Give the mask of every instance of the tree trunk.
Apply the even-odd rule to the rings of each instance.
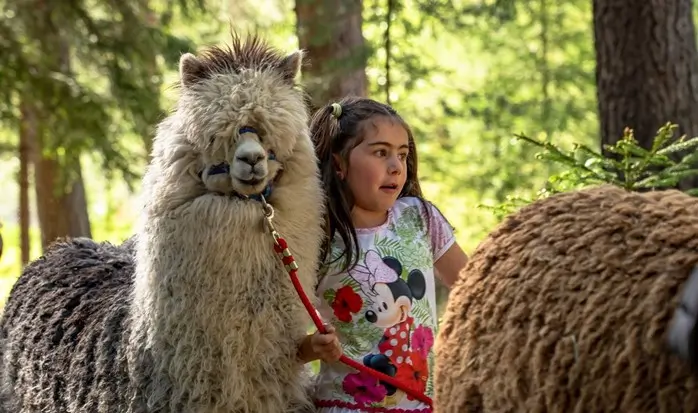
[[[593,0],[593,16],[597,66],[596,71],[597,92],[602,144],[614,144],[620,139],[626,126],[632,128],[640,145],[649,148],[659,128],[668,122],[678,124],[678,135],[686,134],[690,137],[698,135],[698,55],[696,43],[691,0],[658,0],[644,1],[622,0]],[[680,183],[681,190],[698,186],[698,177]]]
[[[19,192],[19,209],[18,214],[20,229],[20,248],[21,262],[23,266],[29,262],[30,256],[30,238],[29,234],[30,228],[29,174],[30,160],[32,149],[31,144],[37,140],[37,121],[34,109],[23,96],[20,106],[20,111],[21,115],[19,133],[19,160],[20,164],[18,180]]]
[[[42,247],[44,251],[55,239],[66,237],[91,237],[91,233],[87,208],[87,204],[81,176],[81,169],[79,163],[75,166],[78,177],[66,185],[63,181],[66,171],[55,158],[48,156],[35,156],[34,161],[36,198],[37,202],[37,209],[41,231]]]
[[[367,79],[365,71],[367,56],[367,51],[362,32],[362,0],[296,0],[295,9],[297,20],[297,32],[300,48],[307,51],[308,66],[303,72],[303,82],[311,98],[311,106],[313,110],[348,95],[367,96]]]
[[[41,123],[41,114],[37,112],[38,132],[32,146],[32,162],[34,166],[37,209],[41,231],[42,245],[44,250],[56,239],[66,237],[91,237],[87,205],[79,158],[79,154],[71,154],[71,161],[60,163],[53,148],[47,146],[50,129]],[[54,19],[54,9],[58,3],[44,0],[36,0],[33,15],[25,17],[33,20],[33,36],[40,41],[46,49],[43,64],[56,71],[70,75],[70,47],[60,30],[60,26]]]
[[[81,166],[79,159],[74,166],[74,172],[77,176],[72,182],[67,193],[65,195],[66,209],[70,214],[68,218],[69,222],[69,236],[78,237],[92,237],[88,211],[88,206]]]
[[[35,173],[35,188],[39,223],[41,230],[41,235],[42,249],[46,249],[50,243],[59,238],[67,236],[70,232],[68,218],[70,215],[69,211],[65,210],[64,194],[63,187],[58,185],[57,178],[61,173],[60,165],[55,160],[45,157],[39,156],[41,147],[38,145],[37,149],[34,153],[33,161]]]

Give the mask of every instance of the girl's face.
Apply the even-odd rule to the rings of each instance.
[[[354,207],[352,211],[352,218],[356,227],[372,227],[382,224],[385,220],[387,211],[391,208],[401,192],[405,184],[407,175],[408,139],[407,131],[395,120],[383,117],[378,119],[368,121],[364,128],[365,132],[363,141],[350,152],[348,166],[339,161],[339,168],[340,178],[344,179],[352,193],[354,201]]]

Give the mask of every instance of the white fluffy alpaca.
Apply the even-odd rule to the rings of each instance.
[[[315,283],[316,261],[322,235],[322,193],[314,152],[308,133],[308,120],[302,92],[293,85],[303,57],[300,52],[283,57],[255,37],[244,42],[235,36],[231,49],[211,48],[197,57],[187,53],[180,59],[181,93],[176,109],[159,127],[149,168],[143,181],[144,210],[135,237],[119,246],[80,238],[53,243],[42,257],[27,265],[10,293],[0,321],[0,413],[288,413],[313,409],[306,391],[305,368],[297,356],[298,344],[305,335],[309,319],[273,247],[274,241],[264,225],[262,203],[248,198],[264,190],[275,211],[275,227],[287,240],[297,261],[302,285],[310,293]]]
[[[175,112],[160,125],[154,144],[153,159],[144,179],[145,208],[138,233],[132,333],[128,351],[131,366],[141,366],[131,375],[152,374],[153,380],[146,402],[153,407],[168,404],[176,411],[196,413],[233,412],[276,413],[308,408],[303,366],[297,357],[298,344],[305,335],[309,319],[273,247],[273,240],[263,223],[263,210],[259,201],[243,197],[260,193],[271,184],[268,200],[275,210],[274,226],[285,237],[300,267],[299,276],[306,292],[314,288],[317,256],[322,235],[322,193],[313,147],[308,132],[308,116],[302,92],[293,84],[303,59],[300,51],[283,57],[255,38],[244,43],[236,38],[230,49],[212,48],[197,57],[187,53],[180,59],[181,95]],[[222,163],[230,164],[229,171],[217,167]]]

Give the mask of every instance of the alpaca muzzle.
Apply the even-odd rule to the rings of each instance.
[[[260,143],[257,134],[247,133],[242,135],[237,143],[231,166],[232,177],[240,181],[245,183],[249,181],[260,181],[266,178],[269,172],[269,154]]]
[[[199,177],[209,191],[226,195],[232,195],[239,198],[260,200],[260,196],[269,197],[274,183],[280,176],[280,167],[273,178],[269,176],[270,169],[269,162],[277,160],[273,150],[265,151],[260,143],[259,138],[255,129],[246,126],[239,129],[239,140],[231,163],[225,161],[208,166],[199,173]]]

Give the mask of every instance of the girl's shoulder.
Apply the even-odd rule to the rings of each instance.
[[[454,237],[455,229],[435,204],[423,198],[409,196],[397,199],[392,214],[396,221],[408,220],[425,229],[432,237],[440,237],[450,239]]]

